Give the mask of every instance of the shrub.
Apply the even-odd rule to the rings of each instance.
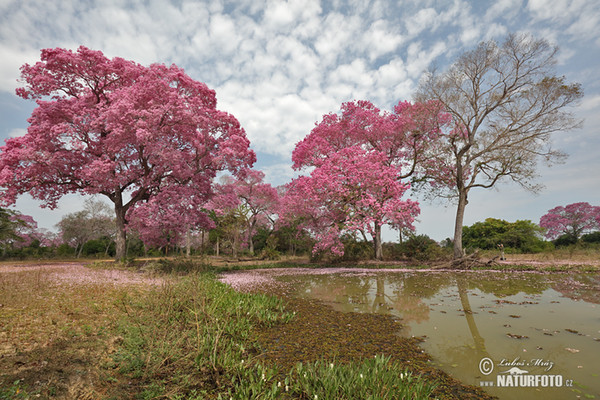
[[[559,237],[555,240],[553,242],[556,247],[565,247],[576,244],[578,239],[574,236],[569,234],[564,234]]]
[[[344,261],[355,261],[372,259],[374,255],[373,243],[359,240],[352,236],[348,235],[341,238],[344,245],[344,254],[341,259]]]
[[[432,239],[426,235],[412,235],[410,238],[399,246],[401,254],[408,258],[420,261],[426,261],[435,260],[446,257],[446,252]]]
[[[583,242],[588,243],[600,243],[600,231],[596,231],[598,232],[594,232],[587,234],[583,235],[581,239],[582,239]]]

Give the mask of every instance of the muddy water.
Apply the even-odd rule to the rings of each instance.
[[[319,299],[341,311],[385,313],[400,318],[405,326],[402,334],[425,337],[422,347],[433,357],[434,364],[465,383],[483,387],[486,391],[503,399],[555,399],[600,398],[600,276],[596,274],[553,274],[486,272],[346,272],[333,274],[281,275],[275,279],[289,283],[298,296]]]

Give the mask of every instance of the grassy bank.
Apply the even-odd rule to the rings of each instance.
[[[286,309],[282,299],[273,296],[240,293],[217,281],[213,273],[197,271],[184,276],[171,274],[145,280],[148,274],[66,265],[49,268],[22,266],[0,270],[0,398],[14,399],[45,398],[90,398],[121,399],[125,398],[214,399],[370,398],[377,399],[426,399],[437,384],[408,370],[396,360],[384,356],[340,362],[334,358],[295,364],[291,369],[266,360],[260,333],[282,326],[293,326],[297,315]],[[171,265],[173,272],[182,272],[182,266]]]

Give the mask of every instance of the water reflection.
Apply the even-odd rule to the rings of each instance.
[[[319,299],[342,311],[385,313],[401,318],[405,328],[402,334],[426,337],[423,348],[433,356],[435,364],[468,384],[480,385],[482,381],[495,381],[496,375],[507,372],[513,363],[531,374],[560,374],[567,380],[573,380],[573,387],[551,388],[484,388],[503,399],[540,398],[547,400],[595,396],[600,399],[600,363],[596,356],[600,350],[600,316],[597,306],[600,302],[600,276],[596,274],[552,274],[488,272],[484,273],[449,273],[403,272],[357,273],[347,272],[334,275],[283,276],[279,278],[292,283],[299,295]],[[495,372],[487,377],[481,373],[478,362],[486,356],[495,362]],[[546,370],[549,363],[553,364],[550,371]]]
[[[485,347],[485,341],[478,330],[468,296],[467,289],[467,280],[461,277],[456,280],[456,285],[464,314],[472,337],[477,355],[477,359],[481,359],[485,357],[490,357],[490,356]]]

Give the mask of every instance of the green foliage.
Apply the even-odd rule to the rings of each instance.
[[[17,213],[13,211],[4,208],[0,208],[0,241],[4,246],[7,242],[14,241],[18,241],[22,240],[18,234],[17,230],[19,227],[24,225],[23,221],[16,219]]]
[[[483,222],[478,222],[470,226],[463,227],[463,247],[472,249],[491,250],[497,249],[498,245],[502,244],[507,252],[532,253],[537,253],[548,249],[552,246],[542,239],[542,235],[543,229],[529,220],[518,220],[512,223],[507,221],[493,218],[488,218]]]
[[[111,257],[115,255],[115,245],[114,241],[110,238],[105,236],[105,237],[90,240],[85,243],[82,250],[82,255],[87,256],[102,256],[106,255]]]
[[[27,388],[23,387],[21,380],[15,380],[11,385],[4,388],[0,387],[0,399],[30,399],[33,393],[28,392]],[[36,397],[40,395],[38,394]]]
[[[404,257],[419,261],[430,261],[445,258],[447,252],[438,245],[437,242],[426,235],[411,235],[408,240],[397,246],[396,254],[399,254]]]
[[[576,237],[574,235],[570,234],[563,234],[553,241],[553,244],[557,247],[566,247],[574,245],[576,245],[578,241]]]
[[[319,399],[409,399],[428,399],[435,388],[435,384],[428,383],[422,378],[402,369],[399,363],[391,361],[389,357],[380,355],[372,359],[367,359],[357,363],[337,365],[333,362],[323,361],[305,365],[299,362],[291,378],[291,391],[300,398]]]
[[[353,235],[344,235],[342,238],[342,242],[344,245],[344,254],[341,259],[344,261],[351,261],[368,260],[373,258],[374,251],[373,247],[373,243],[369,241],[359,240]]]
[[[361,361],[347,364],[338,364],[334,361],[324,360],[305,364],[300,362],[283,378],[273,370],[260,365],[256,368],[244,370],[243,379],[236,384],[229,394],[230,398],[235,400],[292,398],[307,399],[368,399],[377,400],[412,399],[416,400],[429,398],[436,385],[403,369],[399,363],[391,361],[389,357],[379,355],[372,359],[365,359]]]
[[[214,268],[203,260],[188,258],[177,258],[173,260],[161,259],[149,262],[143,265],[142,270],[153,273],[185,275],[189,274],[213,271]]]
[[[600,243],[600,231],[596,231],[598,232],[594,232],[587,234],[583,235],[582,238],[581,238],[584,243]]]
[[[56,248],[56,253],[58,257],[73,256],[75,255],[75,249],[69,245],[65,243],[63,243]]]
[[[174,398],[202,398],[201,391],[215,393],[224,390],[247,375],[246,369],[255,369],[247,362],[256,351],[252,334],[254,328],[287,321],[293,317],[292,313],[285,312],[282,301],[276,297],[241,293],[216,280],[214,274],[191,274],[172,284],[164,285],[142,298],[122,297],[117,303],[127,316],[120,321],[120,333],[123,338],[122,346],[114,356],[118,372],[136,381],[142,398],[151,398],[169,395]],[[173,265],[172,270],[179,268]]]

